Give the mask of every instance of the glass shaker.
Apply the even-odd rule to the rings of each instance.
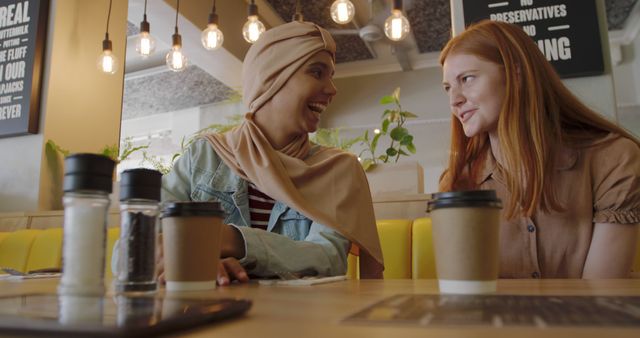
[[[110,201],[108,196],[112,190],[113,170],[116,162],[102,155],[83,153],[71,155],[65,158],[65,172],[63,184],[64,223],[63,230],[63,273],[58,290],[60,294],[83,295],[101,295],[105,292],[104,278],[107,218]]]
[[[155,170],[140,168],[125,171],[121,174],[120,193],[120,202],[121,226],[120,237],[117,249],[118,264],[116,276],[116,291],[123,292],[152,292],[157,289],[155,255],[160,211],[159,206],[162,174]]]

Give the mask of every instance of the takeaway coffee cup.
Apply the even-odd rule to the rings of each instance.
[[[223,210],[218,202],[169,202],[164,204],[162,214],[163,243],[166,287],[167,291],[186,291],[215,289],[220,254],[221,232],[224,214]]]
[[[437,273],[440,293],[478,294],[495,292],[498,272],[498,242],[500,210],[502,205],[494,190],[477,190],[475,191],[460,191],[437,193],[433,194],[433,198],[428,203],[427,210],[430,214],[432,219]]]

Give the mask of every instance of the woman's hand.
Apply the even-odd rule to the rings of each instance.
[[[231,284],[230,283],[234,280],[244,283],[249,281],[249,278],[246,272],[237,259],[232,257],[226,258],[221,258],[219,263],[217,280],[218,284],[222,286]]]

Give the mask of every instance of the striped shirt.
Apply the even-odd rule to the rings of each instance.
[[[251,227],[266,230],[267,228],[270,215],[275,203],[275,200],[258,190],[258,189],[253,183],[249,183],[248,190]]]

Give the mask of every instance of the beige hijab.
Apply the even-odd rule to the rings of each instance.
[[[316,222],[332,227],[350,240],[359,249],[361,278],[382,278],[383,261],[368,182],[364,173],[355,156],[335,148],[320,147],[312,152],[307,134],[301,135],[281,150],[275,151],[262,132],[253,121],[253,114],[276,94],[293,74],[310,58],[319,51],[327,51],[335,56],[335,43],[327,31],[311,23],[291,22],[271,29],[263,34],[247,53],[243,67],[244,101],[250,110],[241,126],[224,134],[210,134],[205,136],[220,157],[239,176],[255,184],[261,191],[293,208]]]

